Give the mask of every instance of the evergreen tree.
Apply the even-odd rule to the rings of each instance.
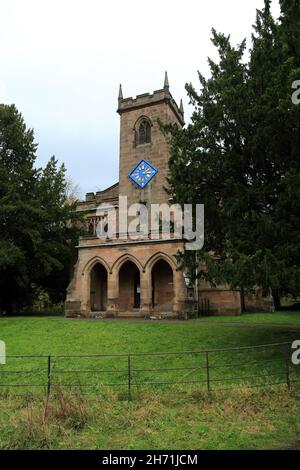
[[[21,115],[14,106],[0,105],[0,309],[9,312],[30,303],[34,295],[36,287],[48,289],[51,295],[55,292],[55,300],[62,299],[68,282],[68,273],[73,246],[78,235],[78,230],[71,222],[77,219],[74,204],[68,204],[66,196],[66,189],[65,170],[63,166],[58,169],[56,160],[53,156],[43,170],[35,168],[37,146],[34,141],[34,135],[32,130],[27,128]]]
[[[199,94],[190,83],[186,87],[191,102],[195,108],[190,125],[183,129],[165,125],[165,131],[171,135],[171,152],[169,182],[169,189],[178,203],[205,203],[205,247],[198,255],[200,266],[199,275],[215,284],[227,282],[233,287],[251,289],[256,285],[262,286],[265,293],[271,288],[274,293],[299,293],[300,272],[299,267],[299,222],[300,206],[299,183],[299,157],[300,107],[292,104],[291,98],[293,81],[300,78],[299,59],[300,16],[298,0],[286,0],[282,5],[282,15],[277,23],[273,18],[270,11],[270,1],[266,0],[264,10],[258,11],[253,35],[249,61],[244,60],[245,42],[235,49],[231,44],[230,38],[213,31],[213,44],[218,48],[219,62],[209,61],[211,75],[208,80],[199,73],[201,88]],[[194,253],[185,252],[181,257],[182,264],[190,269],[191,277],[195,275],[196,258]]]

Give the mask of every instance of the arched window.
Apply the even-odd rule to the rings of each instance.
[[[149,121],[147,119],[143,119],[138,125],[138,127],[136,131],[136,145],[141,145],[151,143],[151,125]]]

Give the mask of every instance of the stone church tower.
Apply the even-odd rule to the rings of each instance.
[[[120,116],[120,145],[119,182],[103,191],[87,194],[85,201],[79,204],[78,210],[84,213],[87,227],[87,234],[80,238],[78,247],[78,259],[74,269],[74,275],[67,292],[66,309],[66,316],[127,317],[172,317],[183,318],[200,313],[212,313],[239,314],[241,309],[240,293],[232,291],[225,287],[213,289],[205,285],[189,286],[182,272],[177,270],[176,253],[184,248],[184,241],[175,237],[167,239],[152,239],[146,234],[133,240],[124,240],[118,231],[112,236],[98,238],[97,233],[98,223],[105,223],[103,214],[99,214],[99,206],[109,211],[113,208],[120,217],[119,196],[127,196],[128,206],[135,203],[141,203],[146,205],[168,203],[170,198],[165,190],[168,170],[169,152],[168,143],[159,126],[158,120],[164,123],[174,123],[179,126],[184,126],[184,116],[182,102],[179,107],[170,93],[168,78],[166,73],[163,88],[151,94],[147,93],[131,98],[123,98],[122,88],[120,87],[118,102],[118,112]]]
[[[169,150],[167,142],[159,128],[158,119],[166,123],[175,123],[179,126],[183,126],[184,122],[183,117],[183,107],[179,108],[170,93],[167,74],[166,76],[163,90],[156,91],[151,95],[148,93],[138,96],[134,99],[131,98],[123,99],[122,94],[122,90],[120,88],[118,113],[120,114],[121,123],[120,128],[120,154],[119,177],[119,193],[122,195],[127,195],[129,204],[137,202],[144,197],[150,203],[156,203],[160,204],[164,202],[168,203],[168,195],[164,189],[168,170]],[[159,171],[153,180],[143,189],[140,188],[131,181],[128,177],[134,165],[140,161],[141,157],[152,164]]]

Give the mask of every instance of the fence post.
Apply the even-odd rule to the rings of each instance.
[[[131,396],[131,357],[129,353],[128,358],[128,398],[130,401],[132,397]]]
[[[291,390],[290,370],[290,363],[289,365],[290,358],[290,354],[288,349],[285,357],[286,361],[286,377],[288,390]]]
[[[49,396],[51,389],[51,355],[48,355],[47,368],[47,393]]]
[[[210,352],[206,351],[206,364],[207,380],[207,387],[209,394],[211,390],[210,383],[210,376],[209,359],[209,353]]]

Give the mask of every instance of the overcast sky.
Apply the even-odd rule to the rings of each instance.
[[[215,57],[214,49],[210,42],[210,32],[212,27],[231,36],[234,43],[240,43],[244,37],[250,37],[252,25],[255,19],[256,8],[261,8],[264,0],[154,0],[148,1],[126,0],[0,0],[0,101],[9,104],[14,103],[22,113],[28,126],[34,127],[38,150],[38,165],[44,165],[52,154],[66,164],[69,177],[80,186],[81,194],[102,189],[118,181],[119,133],[119,117],[116,112],[119,82],[123,84],[124,98],[162,88],[165,69],[169,73],[170,90],[176,100],[183,98],[187,121],[191,112],[183,85],[191,81],[198,86],[197,71],[208,74],[207,56]],[[273,0],[275,17],[279,14],[278,0]]]

